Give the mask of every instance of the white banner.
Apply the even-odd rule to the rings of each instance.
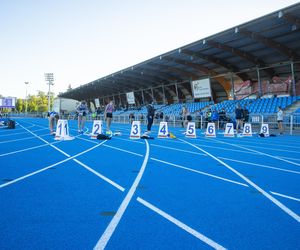
[[[98,98],[95,99],[95,104],[96,108],[100,107],[100,102]]]
[[[194,98],[200,98],[207,97],[211,97],[211,92],[210,79],[208,78],[206,79],[199,80],[193,81],[191,82],[193,94]]]
[[[126,95],[128,104],[135,104],[135,101],[134,92],[130,92],[126,93]]]

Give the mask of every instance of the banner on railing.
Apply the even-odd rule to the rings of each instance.
[[[126,95],[128,104],[135,104],[135,101],[134,92],[130,92],[126,93]]]
[[[191,85],[193,93],[194,98],[200,98],[207,97],[211,97],[211,91],[210,80],[208,77],[207,79],[203,79],[194,81],[191,82]]]

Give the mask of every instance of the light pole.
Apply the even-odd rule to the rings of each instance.
[[[45,79],[45,80],[49,86],[48,93],[48,112],[52,111],[50,109],[50,85],[54,85],[53,81],[54,81],[53,73],[44,73]]]
[[[30,82],[25,82],[26,87],[26,91],[25,102],[25,112],[27,115],[27,109],[28,105],[27,100],[27,86],[29,83]]]

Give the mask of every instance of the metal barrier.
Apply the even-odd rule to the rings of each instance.
[[[250,114],[249,121],[252,125],[254,131],[259,133],[262,123],[266,123],[269,124],[270,133],[278,134],[277,114]],[[292,135],[296,134],[300,134],[300,113],[295,113],[293,114],[285,114],[283,122],[284,129],[284,133]],[[170,127],[185,127],[185,121],[182,120],[180,116],[168,115],[166,119],[166,115],[163,119],[154,119],[153,125],[158,125],[162,121],[167,121]],[[7,117],[25,117],[48,118],[44,113],[35,112],[36,113],[11,113],[4,115]],[[192,114],[192,119],[196,124],[196,128],[201,129],[206,129],[208,121],[202,114],[201,116]],[[124,115],[113,115],[112,123],[129,124],[132,123],[128,115]],[[87,114],[87,120],[91,121],[95,119],[99,119],[104,121],[104,114],[93,118],[91,114]],[[226,122],[222,121],[216,121],[216,129],[224,129]],[[60,117],[63,119],[74,120],[78,117],[67,114]],[[147,118],[145,114],[142,120],[136,117],[132,120],[140,120],[142,125],[147,125]],[[235,122],[234,113],[230,113],[232,114],[227,114],[228,120]]]

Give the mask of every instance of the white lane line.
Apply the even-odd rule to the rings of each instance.
[[[117,147],[112,146],[108,145],[102,145],[105,147],[111,148],[116,150],[124,152],[130,154],[141,157],[143,157],[143,155],[130,151]],[[79,138],[79,139],[90,142],[95,144],[96,143],[97,145],[97,142],[96,142],[92,140],[87,139],[80,137]]]
[[[15,151],[2,154],[0,156],[1,157],[9,155],[18,153],[31,150],[38,148],[45,147],[45,146],[49,146],[49,144],[48,144],[44,144],[42,145],[36,146],[20,150]],[[56,144],[62,142],[60,141],[56,141],[52,143],[49,143],[51,144]]]
[[[188,153],[193,154],[205,156],[207,155],[200,153],[187,150],[180,149],[172,147],[164,146],[153,143],[152,143],[149,145],[156,147],[168,149],[176,151]],[[130,142],[142,144],[143,143],[135,140],[133,140],[121,138],[118,137],[117,139],[125,141],[130,141]],[[181,142],[180,142],[181,144],[183,143]]]
[[[65,155],[65,156],[70,157],[70,155],[66,153],[57,147],[51,144],[50,143],[39,136],[35,134],[26,128],[21,125],[20,126],[22,127],[37,138],[41,140],[53,148]]]
[[[179,165],[168,162],[154,158],[151,157],[150,159],[159,162],[164,163],[164,164],[172,166],[183,169],[200,174],[204,175],[218,179],[219,179],[223,181],[229,182],[243,186],[248,187],[250,187],[246,184],[234,181],[229,179],[214,175],[204,172],[189,168]]]
[[[300,202],[300,199],[290,196],[289,196],[275,192],[270,191],[270,193],[271,193],[278,196],[289,199],[294,200]]]
[[[282,156],[278,156],[276,157],[280,157],[284,159],[296,161],[300,161],[300,158],[284,157]]]
[[[83,163],[76,159],[73,159],[73,161],[74,161],[86,169],[102,179],[110,184],[121,191],[124,192],[125,188],[124,188],[108,178],[99,173],[93,169],[89,167]]]
[[[245,147],[239,146],[234,144],[221,141],[216,139],[212,139],[208,138],[208,139],[221,143],[229,145],[240,148],[248,151],[244,152],[246,151],[243,152],[246,153],[250,151],[251,152],[261,155],[268,156],[268,157],[280,160],[294,165],[300,166],[300,164],[298,163],[293,162],[288,160],[286,160],[281,157],[276,156],[265,153],[251,149]]]
[[[100,249],[104,249],[110,239],[122,217],[135,192],[138,185],[142,177],[146,167],[148,161],[149,155],[149,145],[147,141],[148,140],[145,140],[146,146],[146,152],[143,163],[139,172],[131,187],[126,196],[119,207],[117,212],[100,238],[94,248],[96,250]]]
[[[227,161],[225,160],[229,161],[241,163],[250,165],[257,166],[264,168],[272,169],[281,171],[293,173],[298,174],[300,174],[300,172],[291,170],[284,169],[270,166],[259,164],[243,161],[241,161],[229,158],[219,157],[218,158]]]
[[[299,151],[295,151],[286,149],[280,149],[272,147],[267,147],[269,148],[263,147],[250,145],[240,144],[239,145],[238,143],[234,145],[245,147],[260,149],[270,150],[274,151],[285,152],[291,153],[298,154],[300,153]]]
[[[165,212],[153,205],[139,197],[136,200],[151,210],[162,216],[164,218],[176,225],[187,232],[200,240],[210,246],[215,249],[221,250],[226,249],[226,248],[217,243],[211,239],[192,228],[175,218]]]
[[[219,159],[211,154],[200,148],[187,141],[180,139],[179,139],[192,146],[198,149],[209,156],[217,161],[236,174],[244,180],[254,188],[260,192],[267,198],[285,212],[290,216],[300,223],[300,216],[298,215],[294,212],[279,201],[272,196],[257,185],[254,183],[249,179],[233,168],[231,167],[223,161]]]
[[[103,141],[103,142],[91,148],[79,153],[75,155],[60,161],[42,169],[35,171],[31,173],[18,178],[8,182],[1,185],[0,184],[0,188],[2,188],[6,186],[8,186],[14,183],[18,182],[31,176],[35,175],[48,169],[55,166],[59,165],[63,163],[71,160],[92,150],[100,146],[107,141]]]
[[[151,144],[151,146],[162,148],[176,151],[187,153],[199,155],[206,156],[205,154],[200,153],[187,150],[184,150],[176,148],[164,146],[155,144]]]
[[[140,154],[130,151],[126,150],[116,147],[108,145],[104,145],[104,147],[112,148],[113,149],[124,152],[130,154],[141,157],[144,157],[142,156],[144,155]]]

